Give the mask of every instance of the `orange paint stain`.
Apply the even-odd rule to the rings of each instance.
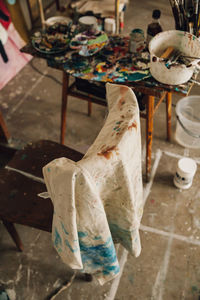
[[[121,108],[121,106],[125,104],[125,100],[123,96],[119,101],[118,106],[119,104],[119,108]]]
[[[121,86],[120,89],[120,94],[123,95],[127,92],[128,88],[127,86]]]
[[[133,122],[129,127],[128,125],[128,130],[132,130],[130,129],[135,128],[137,129],[137,124]]]
[[[111,146],[113,147],[108,147],[104,150],[100,151],[102,152],[97,153],[97,155],[102,156],[103,156],[107,159],[110,159],[113,154],[113,151],[117,151],[118,149],[117,150],[116,146]]]

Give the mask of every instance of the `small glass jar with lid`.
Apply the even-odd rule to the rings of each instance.
[[[138,54],[142,51],[143,51],[146,46],[145,38],[144,35],[144,31],[142,29],[136,28],[137,29],[133,29],[130,34],[129,51],[129,52],[133,53]]]

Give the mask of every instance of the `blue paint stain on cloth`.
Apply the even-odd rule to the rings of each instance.
[[[115,249],[113,242],[111,237],[109,237],[105,244],[98,244],[94,246],[89,245],[84,239],[87,235],[87,233],[79,232],[78,232],[80,248],[82,261],[85,268],[86,267],[88,268],[92,271],[101,271],[104,275],[117,274],[119,273],[119,267]],[[96,239],[94,236],[94,240],[98,240],[101,238]]]
[[[74,253],[78,251],[78,248],[77,247],[75,248],[72,247],[69,242],[67,238],[65,237],[64,241],[66,246],[69,248],[72,253]],[[65,228],[62,222],[61,221],[61,225],[62,229],[67,237],[68,235],[69,237],[69,234]]]
[[[62,246],[62,240],[58,231],[56,227],[54,229],[54,244],[57,249],[60,249]]]

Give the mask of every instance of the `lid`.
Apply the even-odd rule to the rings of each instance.
[[[132,34],[139,34],[144,35],[144,31],[143,30],[139,28],[136,28],[132,30],[131,33]]]
[[[181,158],[178,162],[178,172],[182,174],[179,174],[184,177],[185,176],[193,176],[195,174],[197,167],[196,163],[193,159],[189,158]]]
[[[79,23],[83,24],[84,25],[92,25],[97,24],[97,18],[93,16],[84,16],[79,18]]]
[[[152,17],[155,19],[159,19],[161,15],[161,11],[156,9],[157,10],[153,10]]]

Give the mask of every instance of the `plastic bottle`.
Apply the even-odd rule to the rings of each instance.
[[[150,41],[154,36],[160,32],[162,32],[163,31],[161,25],[160,26],[160,21],[161,11],[157,9],[155,9],[154,11],[153,9],[152,18],[153,18],[152,22],[148,25],[147,30],[147,40],[146,38],[147,46],[148,46]]]

